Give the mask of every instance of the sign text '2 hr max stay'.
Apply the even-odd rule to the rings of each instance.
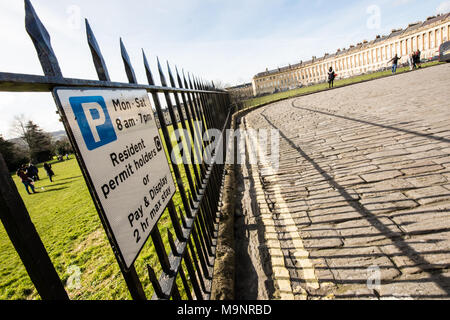
[[[148,96],[145,90],[76,89],[62,89],[55,89],[55,95],[64,112],[65,117],[94,188],[95,194],[105,214],[107,225],[111,232],[127,267],[131,266],[174,194],[176,189]]]

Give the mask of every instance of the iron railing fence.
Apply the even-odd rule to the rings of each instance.
[[[219,139],[220,151],[214,148],[210,142],[215,140],[209,133],[208,129],[217,128],[224,134],[231,124],[231,115],[233,111],[228,93],[217,89],[211,84],[176,69],[174,74],[167,63],[168,79],[158,59],[158,71],[161,81],[161,86],[156,85],[146,57],[143,51],[143,63],[149,84],[139,84],[124,44],[120,38],[121,54],[129,83],[120,83],[111,81],[102,53],[92,30],[86,19],[86,30],[88,43],[99,80],[72,79],[63,77],[57,58],[52,48],[49,35],[29,0],[25,0],[26,29],[33,42],[44,72],[44,76],[0,72],[0,92],[52,92],[55,87],[86,88],[134,89],[144,89],[151,94],[166,148],[169,155],[179,146],[171,140],[170,130],[163,115],[169,113],[173,129],[181,129],[189,135],[183,139],[192,142],[191,160],[200,159],[197,163],[193,160],[182,165],[170,163],[177,188],[177,193],[183,205],[177,207],[172,199],[167,208],[173,228],[168,231],[168,242],[171,250],[168,254],[157,224],[151,234],[152,241],[163,273],[158,279],[152,266],[147,266],[149,277],[154,289],[153,299],[181,299],[176,278],[180,278],[188,299],[204,300],[210,298],[218,223],[218,212],[224,168],[224,162],[218,163],[216,155],[220,153],[225,154],[227,139]],[[3,187],[0,199],[3,208],[2,221],[42,299],[67,299],[66,291],[58,284],[42,275],[43,270],[47,270],[49,274],[54,274],[53,270],[44,269],[42,263],[49,256],[27,259],[28,246],[17,240],[27,231],[8,228],[10,222],[18,217],[17,211],[21,211],[25,217],[28,214],[15,189],[15,195]],[[119,263],[132,298],[142,300],[147,298],[134,266],[127,270]],[[79,155],[77,157],[97,209],[101,212],[99,203],[92,191],[92,186]],[[163,94],[167,110],[163,109],[159,94]],[[75,145],[74,139],[64,122],[71,143]],[[208,160],[203,154],[212,154]],[[117,257],[117,250],[111,241],[113,248]],[[182,170],[186,178],[184,182]],[[14,184],[9,183],[9,189]]]

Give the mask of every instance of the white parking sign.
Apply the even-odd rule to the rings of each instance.
[[[100,203],[106,219],[106,223],[120,252],[121,257],[127,268],[131,267],[160,217],[175,193],[176,189],[148,96],[146,90],[78,89],[57,88],[54,92],[57,102],[63,111],[69,132],[85,167],[97,198]]]

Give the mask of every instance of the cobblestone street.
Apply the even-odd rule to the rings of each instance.
[[[262,166],[244,166],[242,173],[244,184],[244,216],[248,226],[247,241],[252,244],[252,237],[259,238],[259,257],[263,262],[268,281],[272,281],[275,298],[288,299],[418,299],[450,298],[450,64],[446,64],[396,76],[275,103],[252,112],[243,119],[240,129],[280,129],[280,166],[278,171]]]

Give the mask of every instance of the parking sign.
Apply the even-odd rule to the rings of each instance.
[[[82,165],[86,168],[85,173],[93,188],[92,192],[101,206],[101,217],[114,245],[118,248],[122,262],[127,269],[131,267],[165,209],[175,193],[176,189],[147,92],[143,90],[83,89],[56,88],[53,93],[63,113],[63,118]]]

